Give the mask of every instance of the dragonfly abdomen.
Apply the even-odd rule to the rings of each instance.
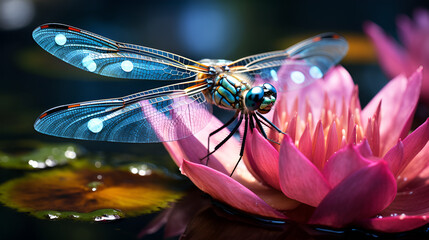
[[[246,81],[238,76],[239,75],[223,73],[218,75],[214,80],[213,87],[211,91],[211,99],[213,103],[220,107],[228,109],[243,109],[243,92],[249,90],[250,88]]]

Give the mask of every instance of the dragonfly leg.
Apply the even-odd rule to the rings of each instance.
[[[266,139],[270,141],[279,145],[281,144],[269,138],[268,137],[264,129],[263,128],[261,123],[265,123],[259,120],[255,113],[254,115],[253,113],[253,116],[257,125],[259,130],[265,139]],[[275,126],[274,123],[273,125]]]
[[[231,178],[236,169],[238,165],[241,160],[244,153],[244,150],[246,139],[248,127],[249,124],[247,123],[249,122],[248,118],[248,114],[246,114],[245,117],[245,127],[242,141],[241,146],[239,158],[230,175]]]
[[[262,126],[261,122],[260,121],[254,113],[252,114],[254,119],[256,123],[256,125],[260,132],[262,134],[265,139],[269,139],[268,138],[265,131]]]
[[[236,120],[240,111],[236,111],[233,117],[228,121],[220,127],[209,134],[208,138],[207,151],[207,158],[206,165],[208,165],[209,158],[210,152],[210,140],[211,136],[212,136],[220,131],[231,124],[234,120]],[[201,159],[202,160],[205,158]]]
[[[253,114],[250,114],[249,117],[249,123],[251,132],[253,132],[253,130],[255,127],[253,120]]]
[[[268,124],[272,127],[278,132],[283,134],[287,134],[285,133],[279,129],[276,125],[263,116],[261,113],[257,112],[256,113],[263,121],[264,119],[264,122]]]
[[[214,150],[207,155],[200,160],[202,160],[209,157],[209,156],[215,152],[224,144],[236,133],[239,127],[240,126],[243,119],[243,114],[241,114],[237,123],[231,131],[228,136],[223,139],[220,143],[215,146]],[[205,164],[208,165],[208,164],[209,163]]]

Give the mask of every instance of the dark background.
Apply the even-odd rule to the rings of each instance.
[[[33,29],[42,24],[52,22],[64,23],[94,32],[112,39],[162,49],[197,60],[204,58],[221,58],[234,60],[247,55],[285,48],[301,39],[326,31],[337,32],[346,36],[358,36],[350,43],[352,48],[356,42],[368,47],[360,49],[367,53],[367,57],[348,56],[344,63],[359,87],[363,105],[388,81],[380,69],[369,44],[365,39],[362,30],[363,23],[369,20],[378,24],[390,34],[396,37],[396,17],[401,14],[411,15],[417,7],[429,7],[428,1],[418,0],[372,0],[350,1],[345,0],[317,1],[304,0],[290,1],[260,1],[255,0],[239,1],[224,0],[218,1],[199,0],[175,1],[151,1],[123,0],[119,1],[83,0],[0,0],[0,141],[5,142],[33,139],[50,142],[61,142],[65,140],[38,134],[32,128],[33,122],[40,113],[53,106],[88,100],[122,96],[161,85],[156,82],[117,80],[93,75],[67,65],[42,50],[33,40],[31,34]],[[0,206],[0,239],[97,239],[134,238],[154,215],[149,215],[108,224],[42,221]],[[75,141],[92,150],[115,151],[154,155],[166,153],[161,144],[130,145],[126,144],[96,143]],[[0,180],[4,181],[17,172],[1,171]],[[220,118],[224,118],[224,113],[215,112]]]

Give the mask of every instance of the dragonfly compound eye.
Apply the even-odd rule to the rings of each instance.
[[[274,96],[272,97],[277,98],[277,91],[274,86],[268,83],[264,83],[262,86],[264,89],[265,95]]]
[[[263,114],[268,113],[271,109],[275,102],[277,97],[277,92],[275,88],[270,84],[266,83],[261,86],[254,87],[249,90],[246,95],[245,100],[245,104],[248,110],[253,111],[257,111]]]
[[[259,109],[264,100],[264,91],[263,87],[258,86],[251,88],[247,93],[245,99],[245,104],[248,110],[249,109],[250,111],[254,111]]]
[[[268,113],[271,109],[275,102],[277,97],[277,92],[273,85],[272,85],[268,83],[264,83],[262,86],[262,87],[264,91],[264,95],[263,100],[258,109],[258,113],[259,112],[263,114]]]

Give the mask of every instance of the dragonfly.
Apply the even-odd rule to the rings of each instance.
[[[54,107],[42,113],[35,122],[34,127],[38,132],[60,137],[89,140],[136,143],[150,143],[180,140],[195,134],[204,128],[209,122],[212,116],[213,105],[236,112],[234,116],[219,128],[209,134],[207,158],[224,144],[236,133],[244,120],[244,127],[238,161],[231,173],[232,175],[243,155],[248,128],[257,130],[268,140],[263,125],[284,134],[281,130],[264,116],[275,106],[278,91],[283,92],[294,90],[304,87],[321,78],[344,57],[348,49],[347,41],[336,33],[324,33],[298,43],[284,50],[274,51],[253,55],[233,61],[218,59],[206,59],[196,61],[168,52],[148,47],[115,41],[82,29],[58,23],[49,23],[37,27],[33,32],[33,38],[43,49],[60,59],[78,68],[100,75],[124,79],[136,79],[162,81],[169,81],[174,83],[165,86],[143,91],[122,97],[76,103]],[[210,137],[231,125],[232,129],[229,134],[210,151]],[[289,74],[281,77],[277,74],[282,67],[290,68]]]

